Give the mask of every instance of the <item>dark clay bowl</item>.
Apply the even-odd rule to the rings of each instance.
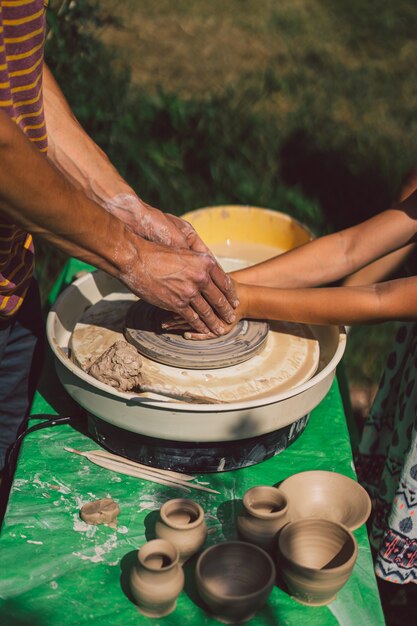
[[[201,597],[217,619],[226,623],[239,623],[249,620],[265,603],[273,587],[276,575],[274,563],[268,554],[257,546],[248,543],[237,541],[231,541],[218,544],[206,549],[199,558],[196,567],[196,579],[197,587]]]

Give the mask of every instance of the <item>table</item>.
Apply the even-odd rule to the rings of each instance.
[[[93,623],[97,626],[126,626],[148,624],[172,626],[210,625],[219,623],[206,614],[196,591],[193,578],[195,559],[185,566],[186,586],[178,600],[176,612],[157,620],[140,615],[129,598],[128,575],[138,548],[152,537],[158,509],[165,500],[183,495],[176,490],[111,472],[90,463],[85,458],[65,451],[65,446],[88,451],[99,446],[87,436],[84,423],[77,428],[67,425],[47,428],[28,434],[22,445],[0,538],[0,621],[3,626],[75,626]],[[327,396],[312,413],[305,432],[283,453],[256,466],[222,474],[200,476],[198,480],[220,491],[220,495],[194,491],[190,496],[204,508],[209,532],[206,546],[236,537],[234,520],[243,494],[247,489],[258,484],[276,484],[291,474],[308,469],[333,470],[355,478],[348,430],[336,379]],[[250,623],[259,626],[285,625],[334,626],[377,626],[385,623],[379,598],[365,525],[355,532],[359,546],[358,559],[351,577],[334,602],[326,607],[313,608],[300,605],[278,586],[274,587],[267,603]],[[37,414],[80,414],[80,410],[61,386],[54,372],[52,358],[49,354],[33,405],[30,425],[35,424]],[[116,530],[105,526],[88,526],[79,519],[79,509],[85,502],[109,496],[116,500],[121,509]],[[81,264],[70,261],[52,293],[53,300],[62,286],[68,283]],[[330,439],[328,423],[333,425]]]

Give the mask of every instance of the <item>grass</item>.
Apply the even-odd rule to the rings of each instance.
[[[405,173],[415,164],[417,70],[414,61],[416,51],[417,5],[408,1],[369,0],[366,4],[357,0],[241,0],[175,0],[102,0],[95,11],[87,11],[88,2],[66,3],[60,0],[57,4],[63,8],[49,40],[47,55],[80,121],[111,156],[117,167],[146,201],[178,214],[197,207],[223,203],[257,204],[289,212],[320,233],[355,223],[389,206]],[[349,376],[357,380],[377,380],[394,329],[392,325],[354,329],[349,339],[346,360]],[[44,284],[51,272],[45,270]]]
[[[179,107],[190,101],[199,104],[201,120],[217,119],[208,132],[209,141],[216,144],[210,152],[210,162],[227,175],[230,158],[236,163],[243,151],[252,149],[253,161],[259,161],[264,176],[276,175],[280,185],[295,186],[309,199],[320,203],[329,227],[337,228],[364,218],[390,205],[404,173],[415,164],[414,138],[417,127],[415,104],[417,71],[412,62],[417,46],[413,33],[417,25],[417,7],[405,0],[395,3],[372,0],[366,3],[328,0],[285,0],[281,1],[231,0],[226,3],[213,0],[207,4],[199,0],[121,2],[106,0],[105,5],[120,17],[125,27],[103,29],[102,40],[113,45],[130,67],[133,84],[140,90],[139,105],[162,91],[176,99]],[[252,130],[258,139],[252,147],[244,121],[252,114],[260,115],[259,128]],[[203,150],[190,118],[188,131],[196,156]],[[189,186],[194,186],[193,172],[187,172]],[[242,138],[233,133],[237,123],[242,130]],[[215,180],[213,201],[221,185]]]

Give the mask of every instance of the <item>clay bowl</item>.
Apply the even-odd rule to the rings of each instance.
[[[349,529],[354,530],[361,526],[369,517],[371,510],[371,501],[366,491],[355,481],[339,473],[329,471],[317,470],[297,473],[283,481],[277,489],[288,498],[289,506],[289,520],[294,521],[304,518],[321,518],[341,523]]]
[[[357,557],[358,548],[356,540],[351,532],[341,524],[326,520],[310,518],[290,523],[283,528],[278,538],[278,567],[291,595],[300,603],[315,606],[320,606],[328,604],[334,600],[337,592],[341,589],[348,579],[351,573]]]
[[[274,585],[276,573],[274,564],[269,555],[257,546],[248,543],[236,541],[217,544],[205,550],[198,559],[196,567],[196,579],[197,587],[201,597],[217,619],[225,623],[240,623],[249,620],[265,603]]]

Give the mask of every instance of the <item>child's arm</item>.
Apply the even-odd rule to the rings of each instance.
[[[344,285],[349,286],[368,285],[387,280],[402,266],[404,265],[408,258],[415,249],[416,244],[412,243],[389,254],[382,258],[377,260],[346,278]],[[413,194],[412,193],[417,190],[417,168],[413,168],[405,178],[400,188],[398,195],[397,202],[403,201]]]
[[[411,277],[368,286],[284,289],[234,283],[241,304],[236,311],[237,318],[236,322],[243,318],[256,319],[279,320],[323,325],[327,324],[342,325],[382,322],[390,320],[417,320],[417,277]],[[215,337],[212,333],[200,334],[188,329],[184,321],[176,317],[163,324],[164,329],[185,329],[184,336],[189,339],[205,339]]]
[[[322,237],[300,247],[257,265],[234,273],[233,278],[242,283],[284,288],[309,287],[331,283],[348,275],[395,250],[401,248],[414,241],[417,231],[417,191],[407,198],[407,199],[390,209],[358,225],[333,234]]]
[[[393,320],[417,320],[417,277],[395,280],[370,286],[354,287],[306,288],[296,289],[278,289],[249,285],[237,284],[238,292],[241,303],[238,314],[240,318],[283,320],[316,324],[339,324],[372,323]]]
[[[391,320],[417,320],[417,277],[402,279],[366,286],[310,288],[319,285],[333,282],[382,257],[415,241],[417,230],[417,191],[396,206],[352,228],[319,239],[260,264],[233,273],[240,304],[236,312],[238,319],[244,318],[282,320],[320,324],[345,324],[381,322]],[[185,328],[181,321],[175,320],[164,324],[165,328]],[[214,335],[199,335],[191,331],[184,334],[187,338],[204,339]]]

